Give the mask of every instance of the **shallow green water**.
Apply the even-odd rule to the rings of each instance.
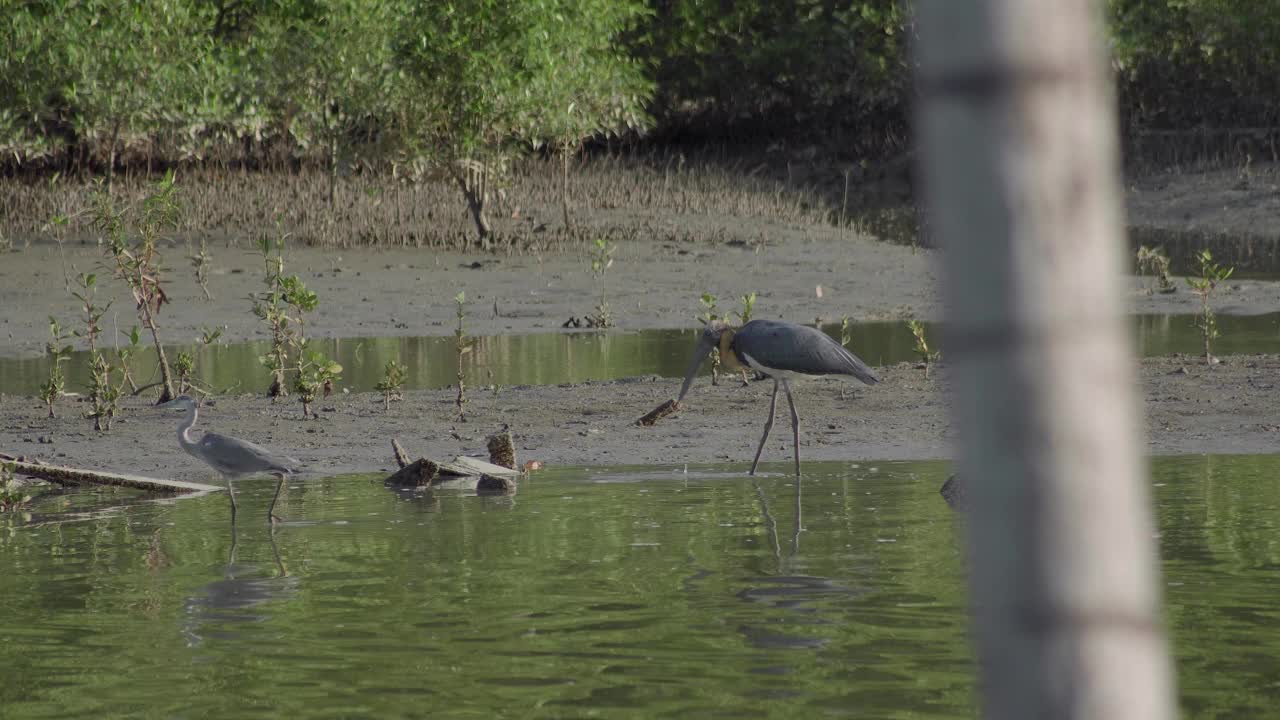
[[[538,474],[510,498],[394,492],[358,476],[294,482],[281,509],[291,521],[272,536],[260,522],[273,482],[245,481],[234,547],[224,495],[159,503],[87,491],[38,499],[26,517],[0,515],[0,716],[14,719],[117,716],[192,717],[777,717],[969,718],[975,714],[959,536],[961,525],[935,492],[948,470],[943,463],[809,463],[799,502],[793,479],[781,474],[753,481],[734,468],[562,468]],[[1183,703],[1189,717],[1263,717],[1274,709],[1280,672],[1280,525],[1280,456],[1160,458],[1153,466],[1170,619],[1178,656]]]
[[[480,337],[464,359],[464,370],[472,386],[574,383],[651,374],[677,378],[684,372],[696,338],[694,330],[654,330],[641,332],[583,333],[553,333]],[[353,391],[371,391],[382,377],[385,363],[395,358],[408,367],[406,389],[444,388],[456,382],[456,361],[452,337],[390,337],[316,340],[317,346],[344,366],[342,386]],[[219,392],[265,391],[270,378],[257,359],[270,349],[267,341],[207,347],[176,346],[168,352],[171,362],[183,350],[194,352],[197,380]],[[1215,354],[1280,353],[1280,313],[1251,316],[1218,316],[1221,337],[1214,342]],[[1140,350],[1144,355],[1202,352],[1202,342],[1191,315],[1138,315],[1134,319]],[[870,322],[853,325],[851,348],[873,366],[917,359],[912,335],[903,322]],[[0,393],[35,395],[49,373],[47,359],[0,359]],[[65,367],[69,390],[84,390],[89,383],[87,353],[75,353]],[[139,358],[139,378],[156,377],[152,353]],[[932,348],[944,347],[939,326],[926,326]],[[824,327],[834,337],[841,336],[838,324]]]

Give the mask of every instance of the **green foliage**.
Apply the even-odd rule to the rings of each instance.
[[[1155,277],[1157,282],[1156,289],[1160,292],[1165,294],[1175,292],[1177,287],[1173,284],[1169,273],[1170,269],[1170,261],[1161,248],[1151,248],[1141,245],[1135,254],[1139,273],[1144,276],[1150,275]],[[1148,295],[1152,291],[1147,289]]]
[[[1252,0],[1108,0],[1112,52],[1119,79],[1122,114],[1129,126],[1151,126],[1166,128],[1271,126],[1280,107],[1280,5]]]
[[[568,158],[586,138],[645,128],[651,111],[670,127],[725,127],[734,122],[765,124],[769,138],[797,129],[859,154],[892,152],[905,146],[910,88],[911,2],[887,0],[714,3],[700,0],[548,0],[508,3],[460,0],[445,4],[384,0],[288,0],[223,2],[108,0],[3,0],[0,28],[0,153],[11,164],[114,169],[119,152],[139,147],[170,162],[201,162],[243,151],[261,161],[321,157],[330,170],[330,203],[340,168],[387,158],[452,172],[488,234],[483,208],[511,154],[544,148]],[[1108,0],[1109,34],[1125,125],[1162,128],[1271,127],[1280,107],[1280,4],[1256,0]]]
[[[384,410],[389,410],[391,401],[401,401],[403,397],[401,391],[405,383],[407,370],[405,366],[396,359],[391,359],[384,366],[384,375],[374,387],[383,394],[384,404]]]
[[[49,324],[50,340],[46,345],[46,354],[50,360],[50,374],[48,380],[40,387],[40,396],[47,405],[49,418],[55,417],[54,404],[65,390],[65,377],[62,367],[63,363],[68,362],[72,347],[66,343],[67,335],[55,317],[49,316]]]
[[[1211,304],[1211,295],[1219,284],[1227,280],[1234,273],[1234,267],[1224,267],[1213,261],[1211,252],[1207,249],[1203,249],[1198,256],[1200,271],[1199,277],[1185,278],[1193,293],[1201,298],[1201,308],[1196,324],[1201,331],[1203,340],[1206,364],[1212,364],[1216,361],[1211,352],[1211,341],[1219,336],[1216,317]]]
[[[654,66],[658,89],[654,112],[661,120],[679,122],[689,115],[708,115],[708,125],[743,119],[766,120],[787,127],[805,126],[830,129],[831,125],[860,128],[847,142],[879,147],[887,143],[886,132],[905,130],[906,106],[911,85],[907,55],[910,15],[908,5],[896,0],[833,2],[810,0],[782,4],[756,0],[729,4],[678,0],[650,4],[656,11],[641,33],[632,37],[633,52]]]
[[[9,462],[0,462],[0,513],[13,511],[31,500],[31,496],[16,484],[15,465]]]

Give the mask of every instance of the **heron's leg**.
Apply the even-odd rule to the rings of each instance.
[[[781,381],[790,409],[793,431],[793,438],[795,458],[795,473],[798,478],[801,475],[798,433],[799,421],[799,416],[787,381],[784,379]]]
[[[228,493],[230,499],[231,511],[231,521],[234,526],[236,520],[237,510],[237,504],[234,491],[233,480],[230,476],[226,477]]]
[[[268,512],[269,520],[272,524],[283,521],[283,519],[274,513],[274,509],[282,489],[286,481],[286,475],[283,473],[278,473],[279,480]]]
[[[754,475],[756,471],[761,453],[764,445],[770,433],[774,422],[778,389],[778,381],[775,377],[770,403],[769,413],[749,474]]]

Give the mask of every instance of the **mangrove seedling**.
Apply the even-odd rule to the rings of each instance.
[[[594,249],[591,255],[591,270],[598,292],[598,301],[593,313],[587,317],[589,327],[603,328],[612,327],[612,316],[607,294],[606,275],[614,263],[613,254],[616,250],[616,245],[612,245],[603,238],[597,238],[594,242]]]
[[[467,401],[465,394],[465,387],[464,356],[471,351],[473,340],[467,337],[465,331],[465,306],[466,300],[465,291],[461,291],[455,296],[456,314],[455,343],[457,392],[456,397],[457,421],[466,423],[465,408]]]
[[[259,250],[264,260],[264,284],[268,287],[265,291],[249,295],[254,315],[263,321],[270,333],[271,347],[269,352],[259,357],[259,361],[270,373],[272,378],[268,390],[268,396],[274,400],[287,393],[284,375],[286,371],[288,350],[293,341],[285,299],[283,267],[283,254],[284,236],[274,241],[265,235],[259,239]]]
[[[320,391],[326,397],[332,392],[336,381],[340,378],[342,366],[317,351],[310,350],[305,332],[305,315],[318,307],[318,295],[307,289],[296,274],[280,279],[280,288],[287,313],[285,320],[292,323],[293,329],[286,326],[286,337],[292,344],[296,355],[294,388],[299,394],[305,416],[313,417],[310,406]]]
[[[136,325],[131,328],[130,333],[126,336],[129,342],[127,347],[123,348],[119,346],[118,330],[115,346],[117,361],[121,375],[122,385],[127,384],[131,393],[135,395],[140,391],[132,376],[132,362],[142,350],[140,328]]]
[[[852,329],[850,319],[847,315],[841,317],[840,334],[840,344],[847,348],[852,339]],[[847,384],[843,383],[841,385],[840,397],[843,401],[847,396]]]
[[[92,408],[86,417],[93,418],[95,431],[106,431],[110,429],[111,421],[116,414],[120,387],[112,382],[112,367],[97,344],[102,331],[102,319],[111,302],[99,307],[96,298],[96,273],[79,273],[76,278],[77,290],[72,291],[72,295],[80,302],[84,329],[74,331],[75,336],[85,338],[89,351],[90,387],[89,400]]]
[[[742,311],[734,311],[738,318],[738,324],[741,326],[749,322],[752,318],[753,311],[757,296],[756,292],[741,296],[740,299],[742,306]]]
[[[95,350],[91,354],[91,371],[90,389],[91,411],[85,416],[94,419],[94,430],[106,432],[110,430],[112,421],[119,411],[118,402],[124,383],[123,375],[119,383],[113,382],[112,375],[114,368],[103,353]]]
[[[1216,361],[1211,352],[1211,342],[1219,336],[1216,317],[1211,304],[1211,295],[1219,284],[1227,280],[1233,273],[1235,267],[1224,267],[1213,261],[1211,251],[1203,248],[1197,257],[1200,268],[1199,277],[1185,278],[1193,293],[1201,298],[1201,308],[1196,324],[1201,331],[1204,344],[1205,363],[1211,365]]]
[[[67,336],[57,319],[50,315],[49,320],[49,328],[51,339],[46,345],[46,354],[50,362],[49,376],[46,382],[40,387],[40,395],[47,405],[49,418],[55,418],[54,403],[62,395],[65,388],[65,376],[61,365],[68,360],[72,349],[70,345],[66,343]]]
[[[317,398],[322,395],[326,397],[331,394],[337,381],[341,378],[342,366],[318,351],[304,349],[300,353],[300,360],[294,382],[294,390],[298,393],[304,416],[308,418],[315,417],[311,407]]]
[[[1139,273],[1144,279],[1143,283],[1148,295],[1152,292],[1151,288],[1146,288],[1145,276],[1151,275],[1156,279],[1156,290],[1163,294],[1171,293],[1176,291],[1176,287],[1172,282],[1169,272],[1170,268],[1170,261],[1160,248],[1150,248],[1144,245],[1136,251],[1136,257]]]
[[[722,319],[717,306],[717,297],[709,293],[703,293],[699,300],[703,311],[696,318],[705,325],[709,325],[713,321]],[[721,363],[719,348],[712,348],[710,354],[712,377],[711,382],[713,386],[718,385],[718,380]]]
[[[159,338],[157,315],[169,298],[163,290],[161,257],[156,245],[162,232],[177,226],[180,211],[173,171],[169,171],[142,202],[141,207],[134,218],[126,209],[119,208],[107,187],[100,183],[95,194],[94,211],[94,226],[107,235],[107,251],[115,267],[115,273],[130,289],[142,327],[150,332],[156,350],[162,388],[158,403],[167,402],[175,397],[171,371],[164,348]],[[129,229],[131,223],[136,239],[131,239]]]
[[[406,380],[406,366],[393,358],[384,365],[384,374],[381,380],[374,387],[383,394],[384,410],[389,410],[390,402],[403,400],[401,391]]]
[[[174,364],[174,370],[177,376],[178,393],[182,395],[189,394],[194,368],[194,355],[188,351],[183,351],[178,354]]]
[[[208,286],[211,257],[208,251],[206,239],[202,236],[199,242],[199,248],[197,252],[189,257],[195,272],[195,276],[204,296],[205,300],[213,300],[212,296]]]
[[[930,366],[937,361],[940,356],[939,351],[931,351],[926,338],[923,324],[914,318],[906,320],[906,323],[912,334],[915,342],[913,350],[919,357],[925,371],[926,379],[929,375]]]

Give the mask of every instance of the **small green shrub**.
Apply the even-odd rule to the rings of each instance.
[[[1212,364],[1216,361],[1211,352],[1211,342],[1219,336],[1216,317],[1211,304],[1211,296],[1219,284],[1227,280],[1234,273],[1234,267],[1224,267],[1214,261],[1211,253],[1207,248],[1198,254],[1200,276],[1185,278],[1193,293],[1201,298],[1201,308],[1196,324],[1201,331],[1204,344],[1205,364]]]

